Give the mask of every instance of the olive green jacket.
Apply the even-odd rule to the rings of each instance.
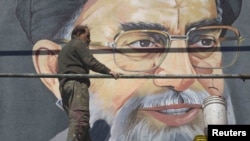
[[[90,51],[89,47],[87,43],[77,38],[73,39],[66,44],[59,53],[58,60],[58,73],[61,74],[89,74],[89,70],[105,74],[108,74],[110,71],[110,69],[96,59]],[[65,82],[67,80],[72,80],[72,79],[86,82],[90,86],[90,82],[89,78],[59,78],[60,84]]]

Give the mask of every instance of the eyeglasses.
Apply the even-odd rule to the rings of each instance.
[[[239,32],[236,28],[229,26],[205,26],[203,27],[193,28],[187,31],[185,35],[170,35],[168,32],[156,30],[137,30],[123,31],[119,33],[115,36],[114,40],[111,44],[113,48],[114,52],[114,60],[117,66],[123,70],[127,71],[138,72],[144,72],[153,70],[159,67],[169,53],[188,53],[189,58],[191,63],[193,67],[205,69],[220,69],[231,66],[236,61],[238,54],[237,50],[239,46],[242,39]],[[173,40],[184,40],[186,44],[186,48],[180,47],[175,48],[170,48],[171,44]],[[169,60],[169,63],[173,63],[174,60]]]

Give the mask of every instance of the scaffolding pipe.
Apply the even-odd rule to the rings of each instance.
[[[132,79],[143,79],[148,78],[169,79],[191,78],[204,79],[204,78],[221,79],[225,79],[229,78],[234,79],[240,79],[244,80],[246,79],[250,79],[250,74],[199,74],[195,75],[191,74],[184,75],[182,74],[167,74],[163,75],[157,74],[124,74],[119,78]],[[0,78],[8,78],[12,77],[19,78],[82,78],[113,78],[111,75],[107,74],[44,74],[26,73],[0,73]]]

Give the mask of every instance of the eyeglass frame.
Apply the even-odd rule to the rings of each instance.
[[[114,42],[107,42],[107,45],[103,45],[99,42],[93,42],[91,41],[89,45],[92,46],[96,46],[93,48],[96,48],[98,46],[106,47],[110,47],[113,51],[113,55],[115,54],[116,42],[119,36],[125,33],[132,31],[141,31],[148,32],[153,31],[157,33],[164,34],[168,37],[169,37],[169,45],[173,41],[179,40],[183,40],[188,41],[190,32],[194,31],[195,30],[204,29],[219,28],[227,30],[228,29],[232,30],[235,34],[236,32],[237,42],[237,47],[240,47],[241,42],[245,39],[241,36],[241,35],[238,29],[232,26],[224,25],[214,25],[212,26],[202,26],[190,28],[186,33],[185,35],[171,35],[167,32],[166,31],[154,30],[143,29],[141,30],[137,30],[121,31],[114,36],[113,41]],[[195,66],[193,67],[204,69],[222,69],[230,66],[234,64],[236,61],[238,57],[238,50],[234,59],[231,64],[227,65],[228,66],[221,67],[207,68]],[[53,41],[57,42],[62,45],[70,41],[66,39],[56,39]],[[158,67],[156,67],[152,69],[151,70],[155,69],[160,66],[156,66]],[[129,71],[131,72],[139,72],[137,71]],[[143,71],[138,71],[141,72],[145,72],[145,70]],[[121,68],[120,67],[116,64],[119,68]],[[126,70],[124,71],[128,71],[129,70]],[[162,63],[158,64],[160,65]],[[222,37],[221,39],[223,39]],[[168,46],[170,47],[170,45]],[[116,62],[115,60],[114,62]]]
[[[230,30],[234,32],[236,36],[236,38],[231,39],[223,37],[222,38],[221,36],[219,41],[222,41],[227,39],[232,40],[237,40],[237,47],[240,47],[240,45],[244,38],[241,35],[238,29],[232,26],[224,25],[213,25],[209,26],[202,26],[190,28],[186,33],[185,35],[172,35],[165,31],[155,30],[149,30],[147,29],[137,30],[121,31],[113,37],[113,42],[109,42],[108,41],[107,46],[111,47],[114,51],[115,53],[117,38],[118,40],[120,36],[125,33],[138,31],[147,32],[153,32],[162,34],[169,38],[168,48],[169,46],[170,48],[170,43],[171,45],[172,41],[183,40],[188,41],[189,39],[189,34],[193,31],[197,30],[216,29],[216,28],[224,30]],[[238,51],[237,51],[235,56],[231,63],[225,66],[221,67],[210,67],[208,68],[204,67],[194,66],[192,67],[203,69],[223,69],[232,66],[236,61],[238,57]],[[126,70],[124,71],[137,72],[143,72],[153,70],[157,68],[161,65],[162,61],[159,65],[149,70],[138,71]],[[120,69],[119,65],[115,64],[119,67]],[[165,55],[164,59],[166,57]],[[115,61],[114,61],[115,63],[117,62]],[[121,68],[121,69],[125,70],[122,68]]]

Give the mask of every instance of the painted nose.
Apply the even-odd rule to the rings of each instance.
[[[184,75],[189,74],[187,75],[194,74],[195,74],[195,70],[194,70],[190,61],[189,56],[187,52],[185,52],[186,46],[186,42],[184,41],[172,41],[171,45],[170,50],[165,59],[157,70],[155,70],[155,74],[166,75],[172,75],[170,74],[176,75],[181,74],[179,75]],[[177,91],[183,91],[189,88],[195,81],[195,79],[189,78],[166,78],[162,79],[154,79],[154,81],[155,85],[163,87],[170,87]]]

